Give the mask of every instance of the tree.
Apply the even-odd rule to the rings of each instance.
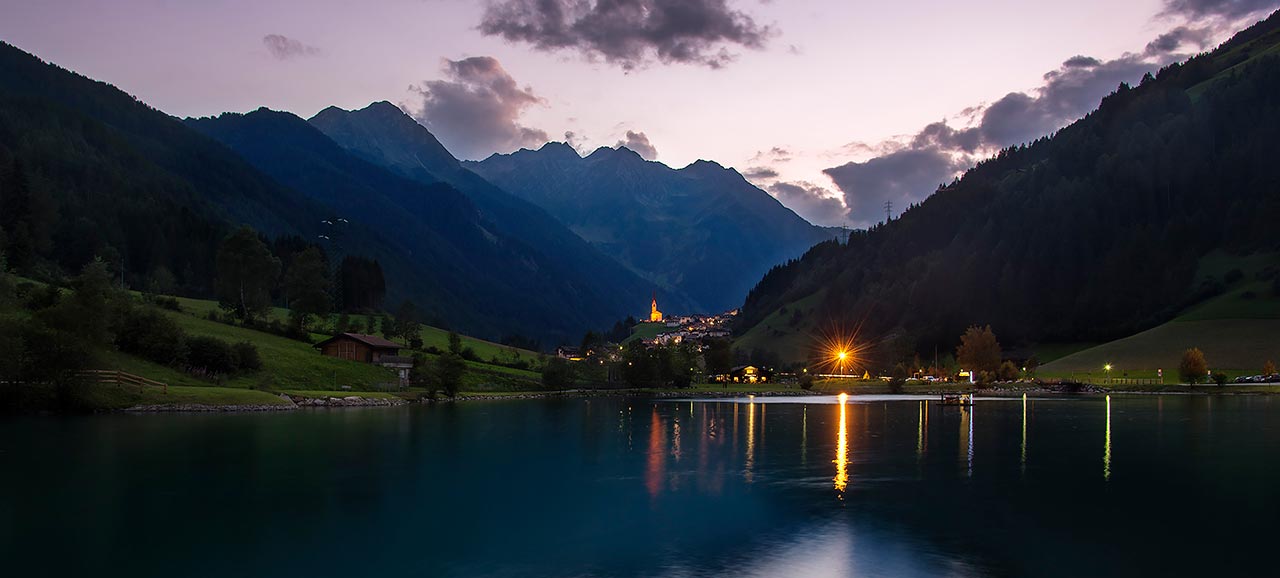
[[[733,356],[732,347],[730,341],[726,339],[716,339],[709,342],[704,353],[704,357],[706,370],[709,375],[721,375],[726,374],[732,369]]]
[[[1183,355],[1179,367],[1179,374],[1181,379],[1184,383],[1195,384],[1203,380],[1208,372],[1206,359],[1202,351],[1197,348],[1186,349]]]
[[[284,279],[284,290],[289,306],[298,316],[299,327],[305,331],[311,316],[322,316],[328,314],[332,307],[329,291],[330,285],[327,265],[320,250],[311,246],[295,256]]]
[[[1019,371],[1016,365],[1012,361],[1006,360],[1000,366],[998,370],[999,379],[1003,381],[1013,381],[1017,379]]]
[[[462,342],[459,334],[454,331],[450,331],[448,337],[448,349],[450,353],[457,355],[461,355],[462,351]]]
[[[228,235],[218,250],[216,260],[217,277],[216,289],[220,304],[237,318],[247,320],[262,314],[270,307],[270,292],[279,274],[280,264],[252,228],[245,226]]]
[[[447,396],[452,397],[456,396],[466,372],[466,363],[460,355],[452,352],[440,356],[435,365],[435,371],[437,382]]]
[[[427,356],[420,354],[413,355],[413,366],[410,371],[409,380],[409,385],[412,387],[425,389],[428,399],[434,400],[439,390],[437,368]]]
[[[543,368],[541,375],[542,385],[547,388],[554,390],[566,388],[573,383],[574,377],[574,367],[570,361],[557,357],[553,357],[547,361]]]
[[[1213,382],[1218,386],[1221,387],[1226,385],[1228,378],[1226,374],[1221,372],[1217,372],[1212,375]]]
[[[1265,376],[1275,375],[1277,372],[1276,366],[1274,362],[1269,359],[1264,365],[1261,373]]]
[[[988,325],[982,328],[975,326],[970,326],[961,337],[961,343],[957,350],[957,358],[963,369],[981,372],[996,372],[1000,365],[1002,353],[1001,347],[989,324]]]
[[[405,300],[396,313],[392,332],[394,336],[402,338],[411,347],[416,348],[421,346],[421,325],[418,320],[419,315],[416,305],[411,301]],[[384,327],[387,321],[383,319]],[[416,347],[413,342],[417,342]]]
[[[385,280],[382,269],[378,261],[356,256],[347,255],[341,262],[336,272],[341,309],[348,312],[375,311],[381,308],[386,292]]]

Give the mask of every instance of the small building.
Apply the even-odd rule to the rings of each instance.
[[[323,355],[361,362],[378,364],[386,357],[399,357],[399,351],[404,346],[377,336],[353,333],[341,333],[314,345]]]
[[[579,347],[565,346],[561,346],[556,349],[556,354],[559,358],[572,361],[582,361],[585,357],[583,353]]]
[[[413,358],[399,355],[401,345],[378,336],[354,333],[341,333],[314,345],[322,355],[383,366],[395,371],[402,387],[408,383],[410,372],[413,366]]]
[[[733,367],[727,377],[734,383],[764,383],[768,381],[769,377],[766,372],[756,366],[750,365]]]

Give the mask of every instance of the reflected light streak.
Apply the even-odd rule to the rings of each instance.
[[[1104,480],[1109,481],[1111,474],[1111,456],[1112,452],[1111,445],[1111,399],[1109,395],[1106,398],[1106,423],[1105,434],[1104,455],[1103,459],[1104,463]]]
[[[802,464],[807,466],[807,405],[802,407],[802,428],[801,451]]]
[[[1027,395],[1024,393],[1022,397],[1022,428],[1021,432],[1022,436],[1021,445],[1021,460],[1020,464],[1024,474],[1025,472],[1027,453]]]
[[[973,468],[974,448],[973,431],[973,418],[972,414],[973,406],[959,408],[961,412],[960,435],[960,450],[966,457],[967,468],[966,473],[967,476],[972,476]]]
[[[833,479],[835,490],[840,493],[840,499],[843,500],[843,495],[848,483],[848,446],[846,402],[847,394],[842,393],[839,397],[839,424],[837,442],[836,458],[833,462],[836,466],[836,473]]]
[[[748,404],[747,417],[747,438],[746,459],[744,476],[745,480],[749,483],[753,481],[754,454],[754,424],[755,408],[756,404],[753,401]]]
[[[646,488],[651,497],[656,497],[661,490],[665,475],[664,431],[662,422],[655,407],[651,414],[651,422],[649,430],[649,434],[645,482]]]

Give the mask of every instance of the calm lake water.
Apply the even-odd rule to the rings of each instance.
[[[686,401],[619,399],[473,402],[432,407],[300,411],[287,414],[143,415],[0,420],[0,560],[10,576],[1139,576],[1276,576],[1280,522],[1280,401],[1272,397],[1114,396],[1110,397],[980,400],[971,412],[909,398],[829,398]]]

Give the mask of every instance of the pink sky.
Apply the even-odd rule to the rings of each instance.
[[[115,0],[0,0],[0,38],[53,62],[113,84],[176,116],[201,116],[266,106],[308,117],[330,104],[353,109],[381,99],[398,103],[425,122],[456,155],[477,158],[573,132],[580,151],[617,144],[630,131],[646,135],[660,161],[679,168],[701,157],[746,171],[765,167],[752,180],[816,223],[864,225],[883,218],[878,201],[891,198],[899,208],[928,194],[940,168],[911,165],[905,153],[879,164],[860,164],[901,151],[924,126],[946,119],[948,128],[961,129],[981,123],[981,114],[965,116],[966,108],[990,106],[1016,91],[1037,99],[1050,71],[1058,71],[1079,90],[1060,92],[1074,104],[1043,123],[1060,123],[1085,101],[1094,104],[1120,80],[1223,40],[1237,26],[1263,15],[1275,2],[1265,0],[1080,0],[1071,3],[986,0],[967,2],[890,2],[775,0],[682,0],[717,14],[729,14],[761,34],[758,43],[706,33],[693,58],[660,58],[660,40],[638,38],[627,58],[607,53],[613,37],[571,39],[553,47],[480,27],[499,8],[523,7],[522,0],[392,0],[355,3],[335,0]],[[501,103],[450,102],[433,109],[424,105],[424,92],[513,80]],[[495,137],[458,136],[459,128],[429,115],[471,105],[490,107]],[[975,148],[928,144],[954,161],[949,174],[1012,135],[993,131]],[[443,69],[449,61],[492,56],[507,76],[481,78]],[[1180,25],[1201,32],[1169,50],[1152,52],[1147,43]],[[1064,68],[1063,62],[1080,55],[1098,59],[1084,68]],[[629,0],[655,13],[672,0]],[[789,160],[757,154],[776,147],[787,150]],[[716,68],[705,64],[722,52],[733,57]],[[566,6],[592,7],[594,0],[558,0]]]

